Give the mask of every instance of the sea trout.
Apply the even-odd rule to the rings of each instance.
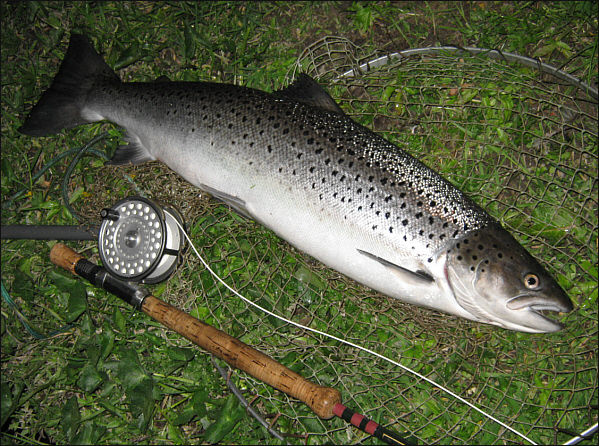
[[[192,184],[267,227],[304,252],[361,283],[399,300],[509,329],[533,333],[558,331],[563,325],[546,316],[542,310],[567,313],[573,309],[573,303],[555,280],[500,224],[452,184],[400,148],[352,120],[312,78],[303,74],[286,89],[270,93],[240,86],[207,82],[122,82],[85,37],[74,33],[57,75],[28,116],[19,132],[32,136],[46,136],[83,124],[106,120],[125,128],[127,144],[118,148],[110,162],[120,164],[160,160]]]

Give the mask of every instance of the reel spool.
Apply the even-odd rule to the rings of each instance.
[[[99,253],[105,268],[113,275],[123,280],[151,284],[161,282],[171,275],[178,265],[185,242],[183,231],[177,226],[176,222],[183,226],[182,215],[174,209],[160,206],[151,200],[135,196],[118,201],[112,208],[106,208],[101,211],[102,222],[99,233],[98,241]]]

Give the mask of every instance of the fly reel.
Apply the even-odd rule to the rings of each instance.
[[[118,201],[112,208],[106,208],[101,211],[102,222],[99,233],[98,241],[99,253],[105,268],[113,275],[124,280],[151,284],[161,282],[173,273],[179,263],[185,240],[182,229],[176,224],[183,226],[182,216],[177,210],[167,207],[162,207],[148,199],[135,196]]]

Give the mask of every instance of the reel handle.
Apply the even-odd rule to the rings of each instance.
[[[305,379],[298,374],[259,351],[220,330],[205,323],[153,296],[149,295],[144,298],[140,307],[143,312],[234,367],[239,369],[289,395],[300,400],[310,407],[315,414],[324,419],[333,418],[335,406],[341,402],[341,394],[335,389],[315,384]],[[50,258],[53,263],[79,276],[82,269],[90,269],[89,265],[85,268],[84,263],[91,264],[96,272],[104,269],[90,263],[81,255],[61,243],[56,243],[50,253]],[[95,285],[100,281],[83,276]]]

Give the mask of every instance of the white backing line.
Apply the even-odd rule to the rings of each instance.
[[[438,384],[429,378],[397,362],[369,349],[327,333],[308,327],[287,319],[263,308],[245,297],[231,287],[217,275],[199,253],[188,235],[182,226],[175,220],[196,255],[207,270],[223,285],[230,291],[245,302],[267,314],[287,323],[291,324],[297,327],[329,338],[352,347],[359,349],[388,362],[408,372],[438,388],[493,421],[527,441],[533,445],[537,444],[526,436],[494,417],[484,411],[448,389]]]

